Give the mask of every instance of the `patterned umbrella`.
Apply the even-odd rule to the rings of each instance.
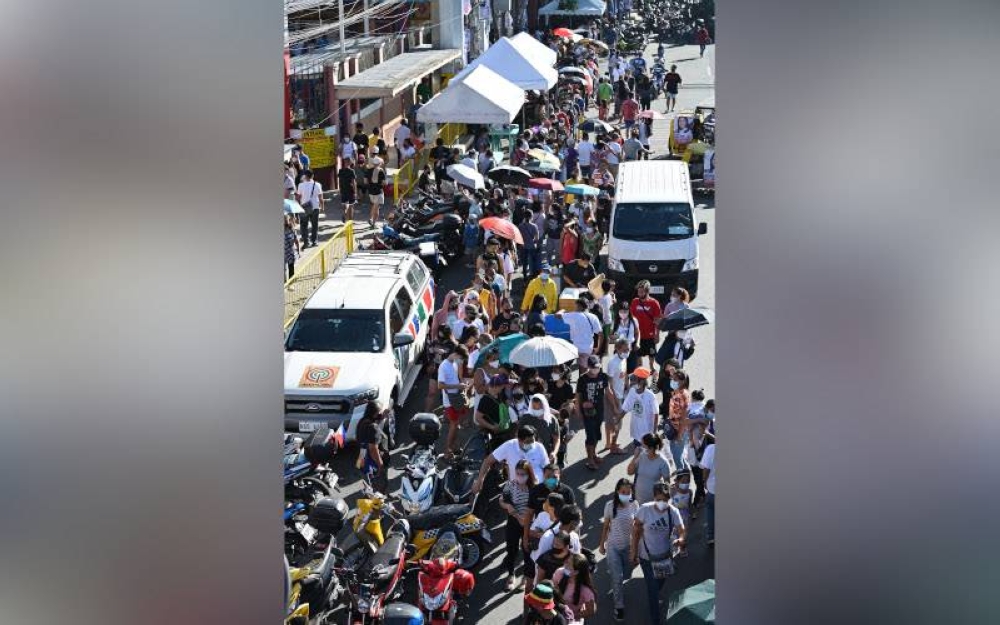
[[[555,192],[564,190],[563,184],[557,180],[546,178],[531,178],[528,182],[527,186],[534,189],[549,190]]]

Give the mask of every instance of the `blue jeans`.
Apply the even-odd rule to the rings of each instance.
[[[536,276],[540,271],[542,252],[540,248],[537,247],[533,249],[525,249],[524,252],[525,257],[524,262],[525,276]]]
[[[714,539],[715,525],[715,494],[706,491],[706,517],[705,528],[706,540],[710,540]]]
[[[675,465],[674,469],[678,470],[685,466],[683,459],[684,442],[682,437],[679,437],[669,442],[669,448]]]
[[[647,590],[648,607],[649,611],[650,619],[649,623],[661,624],[660,593],[666,580],[656,579],[654,575],[650,561],[646,559],[640,558],[639,562],[642,570]]]
[[[625,605],[624,590],[623,592],[624,582],[631,577],[632,567],[629,556],[629,547],[624,547],[620,549],[609,546],[607,550],[606,560],[612,582],[612,591],[615,609],[624,609]]]

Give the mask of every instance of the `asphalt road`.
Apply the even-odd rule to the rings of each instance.
[[[465,623],[520,623],[523,604],[522,595],[516,591],[507,594],[503,587],[505,575],[502,566],[504,513],[497,508],[486,518],[494,538],[494,544],[476,573],[476,588],[463,612]],[[583,465],[585,454],[582,432],[569,443],[563,481],[577,489],[577,500],[585,514],[580,532],[584,546],[596,550],[601,530],[601,513],[618,479],[624,476],[629,456],[609,456],[597,471],[589,471]],[[697,45],[667,48],[667,63],[676,63],[684,82],[678,98],[678,109],[692,108],[705,98],[714,95],[714,46],[709,47],[704,59],[699,58]],[[714,577],[713,551],[703,545],[703,512],[689,530],[689,557],[679,561],[678,572],[668,582],[665,592],[669,593]],[[697,208],[699,220],[709,223],[708,233],[700,238],[701,284],[695,306],[715,309],[714,248],[715,208],[712,198],[699,198]],[[708,398],[714,397],[715,387],[714,365],[715,333],[713,325],[695,329],[696,352],[686,367],[691,376],[692,389],[703,388]],[[426,394],[426,380],[420,380],[412,391],[405,405],[397,411],[400,446],[394,453],[394,467],[401,466],[398,456],[412,447],[406,435],[406,422],[411,415],[421,411]],[[632,623],[647,623],[646,598],[641,572],[637,569],[631,581],[626,583],[626,619]],[[598,614],[587,621],[594,623],[613,623],[609,578],[606,566],[601,557],[595,579],[598,592]],[[343,484],[340,493],[352,506],[358,494],[358,477],[346,454],[334,464]],[[466,288],[471,280],[470,270],[455,266],[447,270],[440,281],[438,302],[447,290]],[[651,145],[655,151],[666,153],[667,119],[655,121]],[[415,573],[407,581],[402,599],[416,604]],[[399,486],[399,470],[390,470],[390,492],[397,493]],[[660,98],[652,106],[662,112],[663,102]],[[647,48],[647,60],[651,59],[656,46]],[[572,429],[582,429],[582,424],[571,424]],[[515,290],[524,288],[515,280]],[[459,433],[468,437],[470,428]],[[443,436],[438,445],[443,448]]]

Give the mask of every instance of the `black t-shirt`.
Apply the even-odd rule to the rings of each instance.
[[[362,132],[357,132],[352,139],[352,140],[361,152],[366,151],[369,145],[369,136]]]
[[[494,334],[499,334],[502,332],[507,332],[510,323],[514,318],[513,311],[510,316],[506,316],[503,312],[501,312],[495,316],[491,323],[491,329]]]
[[[682,80],[679,74],[675,72],[668,72],[664,78],[666,92],[677,93],[678,89],[678,85],[682,82]]]
[[[387,148],[385,140],[380,137],[376,143],[379,150],[379,155],[385,155],[387,152]]]
[[[536,515],[543,510],[543,504],[550,493],[557,492],[563,496],[566,505],[575,504],[575,496],[573,490],[561,481],[554,490],[550,490],[544,483],[538,484],[530,489],[529,494],[529,508],[533,510]]]
[[[563,226],[563,219],[560,212],[557,211],[553,214],[551,213],[546,216],[545,225],[545,234],[549,239],[559,240]]]
[[[381,422],[370,419],[363,419],[358,423],[357,430],[357,442],[367,450],[367,446],[373,443],[377,445],[382,454],[388,453],[388,443]]]
[[[580,288],[586,287],[588,282],[597,276],[593,264],[589,264],[585,269],[576,262],[572,262],[563,267],[563,276],[570,279]]]
[[[554,382],[548,385],[548,391],[547,395],[551,407],[557,410],[561,408],[565,402],[572,400],[574,396],[574,389],[568,381],[561,386]]]
[[[432,151],[431,156],[435,161],[435,167],[439,169],[444,169],[450,157],[451,152],[446,146],[436,146]],[[437,162],[442,161],[444,162]]]
[[[369,173],[369,194],[376,195],[383,193],[386,176],[384,170],[377,168],[377,175],[376,173],[376,169],[373,168]]]
[[[500,422],[500,402],[492,396],[487,394],[482,396],[479,401],[477,409],[484,417],[486,421],[495,426],[499,426]]]
[[[341,168],[338,172],[339,187],[342,192],[351,191],[353,190],[356,177],[354,170],[349,168]]]
[[[602,370],[597,376],[592,378],[588,373],[580,376],[577,386],[577,393],[581,396],[583,401],[587,401],[592,402],[596,411],[597,415],[603,415],[605,391],[608,388],[609,380],[606,374]]]

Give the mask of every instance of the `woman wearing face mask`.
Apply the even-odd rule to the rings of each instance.
[[[583,625],[587,617],[593,616],[596,612],[596,595],[588,562],[585,556],[578,554],[571,554],[566,560],[563,566],[554,573],[552,580],[556,586],[573,616],[569,625]]]
[[[448,291],[444,298],[441,308],[433,314],[430,331],[432,336],[437,336],[439,328],[442,324],[451,326],[454,321],[457,321],[458,317],[457,311],[459,296],[455,291]]]
[[[641,446],[637,448],[635,454],[627,467],[627,474],[635,478],[635,498],[639,504],[644,504],[653,500],[654,486],[664,480],[668,480],[672,474],[673,468],[670,462],[662,453],[663,441],[659,434],[651,433],[643,437]]]
[[[547,298],[543,295],[539,294],[533,298],[530,309],[525,318],[525,323],[527,327],[531,327],[537,324],[544,326],[544,321],[547,316],[548,302]]]
[[[474,394],[473,399],[473,412],[477,409],[480,398],[486,393],[490,378],[501,373],[501,364],[498,350],[491,350],[484,362],[480,366],[476,368],[472,377],[472,385]]]
[[[683,451],[688,439],[688,415],[690,403],[689,378],[683,370],[676,370],[669,383],[671,391],[667,404],[667,418],[674,433],[674,437],[668,436],[670,451],[676,467],[679,468],[686,465],[683,458]]]
[[[618,408],[626,393],[627,369],[627,361],[630,353],[628,341],[619,338],[614,347],[614,351],[607,364],[605,372],[608,377],[613,398],[608,398],[608,403],[605,408],[605,427],[606,433],[605,448],[615,455],[627,453],[618,446],[618,437],[622,420],[622,415]]]
[[[611,332],[611,340],[616,341],[620,339],[626,340],[630,349],[627,365],[629,371],[634,370],[638,365],[640,360],[639,349],[639,332],[638,323],[632,315],[628,302],[624,302],[619,307],[614,317]]]
[[[521,547],[521,541],[523,533],[522,521],[528,508],[530,489],[536,485],[533,472],[530,463],[526,460],[521,460],[516,463],[514,472],[510,479],[503,487],[500,500],[500,507],[508,514],[505,535],[505,553],[504,566],[508,576],[505,587],[508,592],[516,587],[518,580],[514,573],[518,552],[522,552],[526,562],[528,557]]]
[[[664,308],[663,314],[666,316],[678,311],[689,307],[690,296],[687,290],[682,287],[675,287],[671,292],[669,301]]]
[[[519,424],[533,426],[536,431],[536,440],[545,447],[549,455],[550,462],[555,462],[560,446],[561,440],[558,421],[552,413],[545,395],[538,393],[531,396],[527,412],[519,416]]]
[[[593,217],[589,217],[586,221],[582,231],[580,244],[583,251],[587,252],[593,260],[595,271],[600,272],[600,251],[604,243],[603,234],[598,230],[596,221]]]
[[[662,619],[659,599],[665,578],[657,578],[654,567],[669,571],[673,561],[673,548],[684,546],[686,539],[686,530],[679,512],[670,503],[669,485],[661,482],[654,486],[654,501],[641,505],[637,513],[633,525],[630,549],[630,559],[633,565],[640,564],[647,589],[649,623],[662,623]],[[675,541],[670,538],[675,534],[679,536]]]
[[[425,363],[425,372],[429,381],[428,393],[425,402],[425,412],[431,412],[440,396],[437,381],[437,372],[440,365],[457,344],[448,325],[441,325],[438,329],[434,339],[427,347],[424,353]]]
[[[695,343],[690,330],[676,330],[668,333],[662,344],[657,351],[655,358],[656,363],[662,367],[665,361],[672,358],[678,362],[678,366],[682,367],[693,354],[695,350]]]
[[[685,526],[689,526],[692,517],[694,489],[692,487],[692,474],[690,469],[686,468],[680,468],[674,473],[671,485],[671,503],[680,513]],[[687,553],[686,548],[680,547],[676,553],[676,557],[687,557]]]
[[[623,621],[625,604],[624,589],[624,581],[631,577],[632,567],[629,556],[630,538],[634,519],[639,506],[634,497],[632,483],[626,478],[620,478],[616,485],[614,497],[604,507],[602,532],[598,551],[605,556],[612,583],[612,593],[614,601],[614,617],[616,621]]]

